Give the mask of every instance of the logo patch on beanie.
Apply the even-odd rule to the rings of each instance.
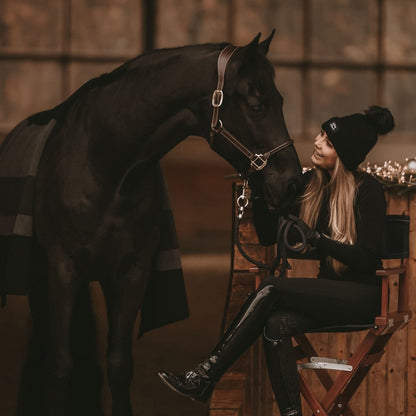
[[[329,127],[331,128],[332,132],[336,132],[338,129],[338,127],[335,121],[333,121],[329,123]]]

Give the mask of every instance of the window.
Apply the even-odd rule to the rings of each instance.
[[[110,70],[148,48],[168,47],[199,43],[229,41],[237,45],[247,45],[260,30],[265,37],[275,28],[276,34],[269,55],[276,69],[276,85],[285,97],[285,114],[289,130],[296,143],[301,159],[308,162],[310,153],[310,141],[322,122],[330,117],[363,110],[372,103],[390,107],[396,119],[396,130],[382,140],[368,158],[374,161],[383,161],[390,157],[399,161],[415,156],[412,146],[416,123],[413,111],[416,86],[416,2],[412,0],[206,0],[95,0],[87,2],[80,0],[23,0],[19,1],[3,0],[4,13],[0,14],[0,95],[0,135],[4,135],[14,125],[29,114],[54,106],[91,77]]]

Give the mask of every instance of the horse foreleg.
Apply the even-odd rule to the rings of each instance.
[[[72,367],[72,362],[70,342],[70,329],[75,297],[79,288],[79,282],[76,275],[72,261],[61,249],[56,248],[49,254],[49,329],[47,351],[47,410],[49,416],[63,416],[69,414],[68,396],[70,379]]]
[[[116,276],[112,283],[107,282],[102,284],[103,290],[107,305],[108,323],[108,343],[107,347],[108,379],[109,385],[112,395],[112,416],[131,416],[132,412],[129,389],[133,375],[132,338],[135,321],[144,296],[149,273],[149,265],[140,264],[135,262],[123,276]]]

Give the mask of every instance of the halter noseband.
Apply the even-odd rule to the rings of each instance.
[[[216,90],[214,90],[212,97],[212,102],[213,112],[211,124],[210,138],[212,147],[212,141],[215,134],[220,134],[224,137],[247,157],[249,158],[251,167],[255,170],[262,170],[267,164],[270,157],[289,146],[293,145],[293,140],[289,139],[284,143],[279,145],[267,152],[261,154],[252,152],[238,140],[235,136],[225,129],[222,122],[219,118],[219,109],[222,105],[224,96],[223,91],[225,76],[225,72],[228,62],[234,53],[238,48],[231,45],[228,45],[220,52],[217,63],[218,73],[218,81]]]

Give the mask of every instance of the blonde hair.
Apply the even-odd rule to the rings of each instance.
[[[356,221],[354,212],[354,208],[357,186],[356,180],[353,172],[346,169],[338,157],[333,172],[329,180],[326,171],[318,167],[315,168],[310,181],[307,186],[304,194],[301,198],[300,218],[312,228],[316,227],[319,214],[327,192],[329,196],[329,237],[335,240],[343,243],[352,244],[356,243]],[[346,268],[346,265],[329,256],[327,262],[338,275]]]

